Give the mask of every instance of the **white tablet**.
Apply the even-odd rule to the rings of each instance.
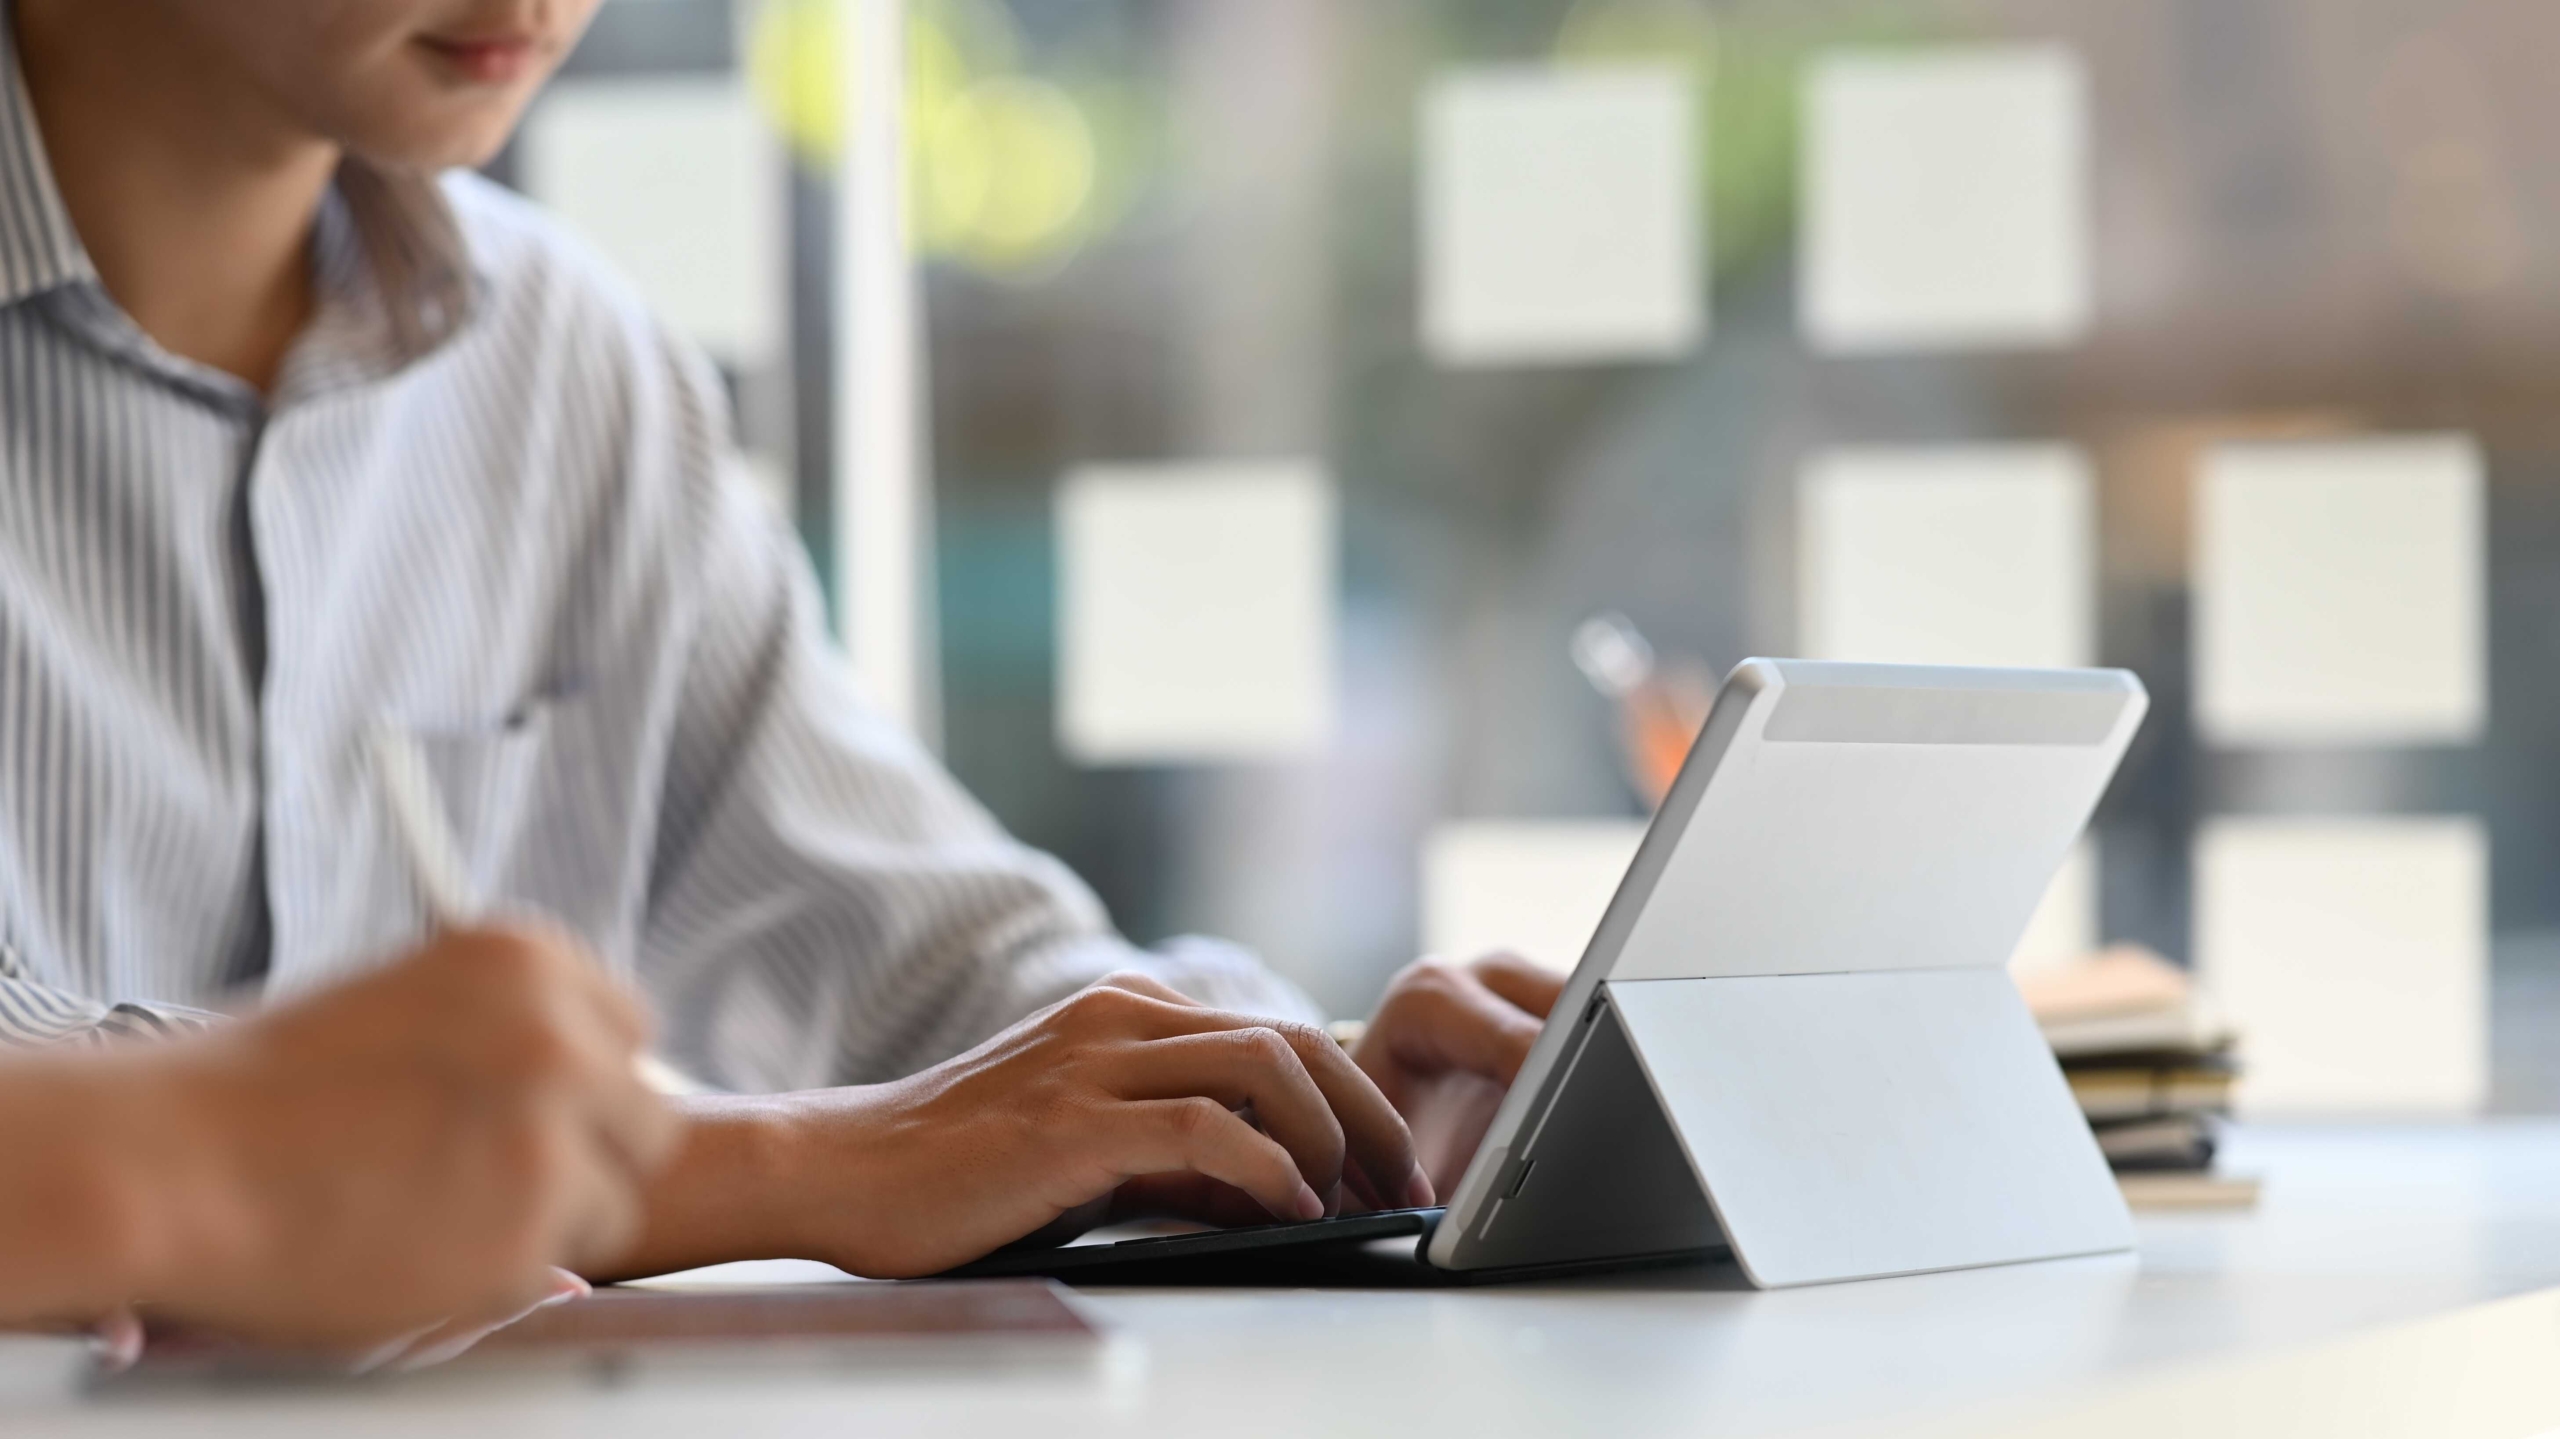
[[[1730,1246],[1754,1282],[1778,1285],[2101,1251],[2131,1244],[2130,1218],[2060,1073],[2005,972],[2005,960],[2101,797],[2148,706],[2140,681],[2126,671],[1971,669],[1753,660],[1738,667],[1425,1252],[1442,1269],[1475,1270]]]

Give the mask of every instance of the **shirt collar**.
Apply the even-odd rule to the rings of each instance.
[[[331,332],[332,348],[357,371],[383,373],[422,358],[457,333],[471,316],[483,284],[462,227],[436,179],[427,173],[389,170],[350,156],[342,162],[315,231],[312,260],[323,313],[314,325]],[[97,282],[97,273],[63,206],[31,104],[15,39],[13,5],[0,0],[0,306],[55,290]]]

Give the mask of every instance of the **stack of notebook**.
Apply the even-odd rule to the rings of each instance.
[[[2040,967],[2019,976],[2020,986],[2107,1158],[2120,1175],[2205,1176],[2212,1171],[2220,1121],[2228,1112],[2237,1068],[2232,1034],[2184,971],[2139,946],[2117,946],[2068,964]]]

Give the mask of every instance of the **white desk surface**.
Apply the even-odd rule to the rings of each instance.
[[[2216,1361],[2258,1358],[2560,1285],[2560,1122],[2501,1122],[2473,1126],[2241,1130],[2228,1149],[2230,1170],[2264,1176],[2265,1196],[2255,1212],[2143,1215],[2140,1255],[1762,1293],[1749,1290],[1730,1266],[1534,1285],[1427,1291],[1093,1290],[1090,1307],[1134,1341],[1090,1372],[907,1377],[801,1374],[583,1387],[562,1379],[502,1390],[456,1386],[373,1393],[197,1394],[182,1401],[50,1399],[20,1378],[0,1431],[77,1435],[471,1434],[477,1439],[541,1436],[987,1435],[1325,1433],[1513,1435],[1882,1432],[2111,1387]]]

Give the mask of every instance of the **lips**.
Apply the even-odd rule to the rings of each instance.
[[[525,35],[493,35],[485,36],[423,36],[417,42],[451,72],[467,82],[492,85],[509,83],[527,74],[541,54],[537,38]]]

